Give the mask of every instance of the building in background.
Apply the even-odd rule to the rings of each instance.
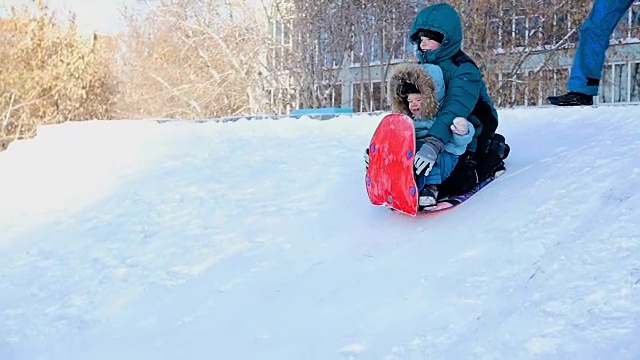
[[[418,10],[424,6],[425,2],[378,4],[372,1],[354,9],[339,2],[314,13],[313,2],[306,2],[305,8],[295,2],[283,0],[270,16],[270,35],[274,43],[269,52],[267,96],[272,111],[283,114],[298,108],[336,107],[351,108],[357,112],[368,112],[387,109],[385,87],[393,66],[401,62],[415,61],[414,49],[407,39],[410,23]],[[459,5],[451,3],[465,13],[465,39],[464,50],[470,54],[482,69],[491,94],[498,107],[545,105],[547,95],[564,92],[578,36],[578,27],[590,9],[592,0],[574,0],[563,2],[548,0],[529,2],[525,1],[477,0],[470,2],[461,0]],[[640,2],[636,0],[612,36],[600,89],[600,103],[640,103]],[[307,22],[297,20],[296,12],[305,11]],[[335,31],[336,27],[347,27],[349,31]]]

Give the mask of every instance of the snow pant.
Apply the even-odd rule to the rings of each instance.
[[[433,167],[427,175],[421,175],[416,177],[416,184],[418,189],[421,190],[427,185],[439,185],[449,176],[457,164],[459,156],[446,151],[441,151],[437,158]],[[416,152],[420,149],[423,143],[419,141],[416,144]]]
[[[504,160],[508,155],[508,153],[500,153],[499,150],[506,142],[503,136],[496,133],[487,147],[485,152],[481,154],[477,154],[469,150],[460,156],[457,164],[451,174],[443,182],[439,188],[440,194],[445,195],[459,195],[467,192],[475,188],[478,184],[494,174],[498,170],[504,167]]]
[[[578,92],[594,96],[598,94],[599,82],[602,75],[606,51],[609,45],[609,40],[613,31],[620,20],[635,0],[595,0],[590,13],[588,17],[579,29],[579,40],[577,50],[575,54],[570,76],[567,85],[568,90],[572,92]]]

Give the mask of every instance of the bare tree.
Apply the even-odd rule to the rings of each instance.
[[[129,13],[127,17],[128,30],[122,39],[125,47],[122,82],[124,91],[120,102],[122,113],[144,116],[155,116],[185,118],[214,117],[229,115],[254,113],[260,110],[261,94],[255,91],[255,84],[260,64],[260,47],[266,35],[264,29],[258,25],[261,21],[243,0],[230,1],[224,0],[162,0],[145,14]]]
[[[379,1],[368,3],[359,10],[357,16],[359,20],[354,27],[354,33],[361,40],[353,50],[354,57],[358,60],[361,69],[359,78],[360,88],[356,93],[360,95],[364,111],[372,111],[386,108],[386,82],[393,63],[404,61],[407,51],[410,47],[408,38],[411,24],[417,12],[416,4],[406,1],[390,0],[385,2]]]
[[[5,147],[7,143],[18,138],[35,136],[37,124],[62,122],[70,120],[107,119],[112,116],[116,91],[113,48],[107,46],[103,39],[98,37],[92,39],[79,36],[72,15],[66,24],[49,9],[44,0],[33,0],[21,6],[7,9],[8,18],[0,19],[0,36],[4,44],[0,47],[0,62],[6,66],[0,66],[0,148]]]
[[[299,102],[302,107],[326,107],[332,105],[332,96],[339,81],[340,68],[343,66],[348,49],[352,26],[354,19],[349,16],[353,13],[349,2],[338,2],[330,0],[319,0],[305,1],[295,0],[290,3],[290,15],[288,19],[292,33],[290,58],[291,76],[294,85],[298,90]]]
[[[277,28],[272,34],[274,39],[267,71],[271,74],[269,85],[274,88],[282,85],[282,78],[294,90],[283,95],[295,96],[300,107],[325,107],[345,104],[337,101],[342,97],[341,77],[347,68],[360,68],[357,85],[353,90],[354,102],[368,110],[379,109],[385,102],[384,85],[391,64],[404,56],[408,26],[416,12],[416,5],[405,1],[393,0],[387,2],[354,0],[346,1],[316,0],[309,1],[293,0],[280,0],[275,2],[270,13],[270,20]],[[369,65],[379,66],[374,71]]]
[[[355,110],[369,111],[385,108],[385,81],[394,62],[406,61],[411,49],[407,42],[411,23],[419,9],[432,1],[421,3],[403,1],[355,0],[332,1],[326,0],[276,0],[267,10],[271,39],[262,78],[269,96],[279,112],[296,107],[323,107],[337,105],[336,97],[341,98],[342,79],[356,80],[353,89],[349,89]],[[569,57],[577,39],[577,30],[588,12],[590,3],[586,0],[452,0],[453,4],[462,15],[465,38],[462,48],[474,58],[485,75],[489,90],[499,106],[508,106],[522,104],[540,104],[545,96],[556,91],[566,80],[569,70],[561,65],[560,56]]]
[[[567,50],[575,45],[577,38],[577,30],[590,9],[591,1],[583,0],[480,0],[473,1],[454,0],[453,4],[461,13],[464,24],[464,50],[471,55],[481,67],[485,75],[489,90],[498,106],[529,105],[541,104],[546,96],[556,91],[555,87],[566,82],[569,69],[558,67],[558,55],[567,55]]]

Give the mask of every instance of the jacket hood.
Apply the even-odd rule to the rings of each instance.
[[[462,38],[463,40],[461,21],[458,13],[451,5],[443,3],[433,5],[429,6],[419,11],[412,25],[409,37],[411,42],[416,44],[416,55],[421,62],[434,63],[438,63],[451,57],[461,50]],[[444,35],[444,39],[440,48],[423,52],[419,48],[420,40],[417,35],[420,29],[436,31]]]
[[[388,102],[391,107],[391,112],[403,114],[413,117],[413,115],[409,109],[408,103],[405,96],[402,95],[400,91],[403,83],[407,82],[415,85],[423,96],[423,100],[420,111],[419,119],[429,119],[435,116],[438,106],[435,95],[435,86],[433,81],[424,68],[420,65],[416,63],[397,64],[393,69],[389,80],[387,90]]]

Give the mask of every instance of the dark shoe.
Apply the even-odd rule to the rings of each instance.
[[[492,138],[490,142],[489,151],[493,151],[497,153],[500,157],[503,160],[507,158],[510,152],[510,147],[507,143],[503,135],[495,133]]]
[[[419,198],[419,206],[427,208],[437,205],[437,201],[438,191],[437,187],[431,185],[427,185],[420,191]]]
[[[550,96],[546,99],[552,104],[558,106],[580,106],[593,105],[593,96],[577,92],[570,92],[564,95],[556,96]]]
[[[477,171],[478,180],[476,181],[479,183],[485,180],[491,176],[497,171],[504,168],[505,164],[504,161],[497,152],[491,151],[484,157],[478,162]]]
[[[509,145],[505,143],[504,146],[503,151],[499,153],[501,157],[502,160],[505,160],[508,156],[510,152],[510,147]]]

